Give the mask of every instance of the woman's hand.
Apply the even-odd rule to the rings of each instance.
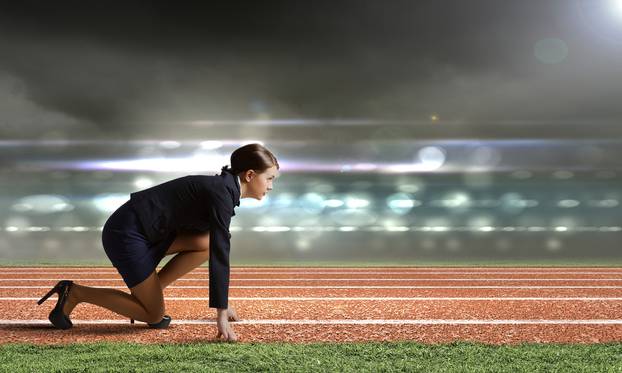
[[[228,342],[233,342],[237,341],[237,337],[231,326],[229,325],[228,316],[228,309],[218,309],[217,319],[217,323],[218,333],[216,337],[217,339],[221,339]]]
[[[228,321],[240,321],[240,318],[238,317],[236,312],[234,308],[233,307],[229,307],[227,310],[227,315]]]

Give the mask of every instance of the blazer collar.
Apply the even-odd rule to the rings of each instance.
[[[228,166],[224,166],[221,170],[222,171],[220,176],[224,177],[225,182],[227,187],[232,194],[233,199],[235,206],[239,206],[240,204],[241,187],[239,183],[239,179],[237,175],[233,174]]]

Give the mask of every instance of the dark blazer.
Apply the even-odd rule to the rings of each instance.
[[[231,218],[235,215],[234,208],[240,204],[240,187],[237,176],[231,173],[230,169],[224,166],[219,176],[192,175],[178,178],[130,195],[130,200],[149,241],[155,243],[174,233],[186,231],[203,232],[210,231],[209,280],[209,308],[228,308],[228,293],[230,272],[229,257],[231,236],[229,230]]]

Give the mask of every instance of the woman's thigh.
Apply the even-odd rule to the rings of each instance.
[[[202,234],[194,234],[178,235],[173,242],[166,251],[166,255],[169,255],[185,251],[209,251],[209,232]]]

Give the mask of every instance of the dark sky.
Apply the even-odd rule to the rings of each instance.
[[[525,122],[532,123],[622,123],[622,9],[617,15],[613,0],[543,0],[315,1],[188,2],[62,2],[20,1],[0,8],[0,138],[55,136],[71,133],[97,134],[131,132],[140,136],[152,136],[173,125],[183,134],[184,122],[202,120],[296,119],[357,119],[425,121],[434,113],[444,121],[463,123]]]

